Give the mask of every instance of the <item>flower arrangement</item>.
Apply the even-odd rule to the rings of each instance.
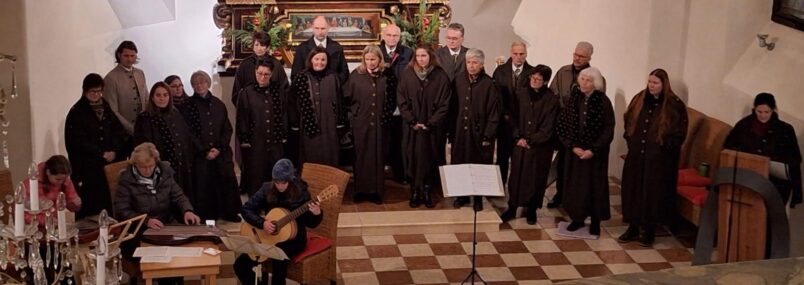
[[[410,47],[414,47],[420,44],[427,45],[432,45],[438,42],[438,33],[441,20],[435,12],[429,18],[426,14],[430,7],[426,0],[420,0],[418,10],[412,19],[406,10],[400,13],[398,8],[392,7],[391,12],[394,16],[394,21],[396,25],[400,27],[401,33],[401,43]]]
[[[245,22],[243,29],[230,29],[225,32],[225,36],[229,37],[233,37],[234,41],[242,43],[251,46],[253,42],[252,36],[254,32],[262,31],[267,33],[271,40],[269,49],[275,51],[282,47],[286,47],[288,43],[289,25],[286,21],[276,22],[276,18],[279,14],[278,8],[274,5],[269,11],[267,5],[262,5],[259,10],[249,22]]]

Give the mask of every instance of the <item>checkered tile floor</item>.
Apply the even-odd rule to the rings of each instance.
[[[537,225],[528,225],[522,217],[502,225],[499,232],[478,233],[477,257],[476,261],[478,274],[490,284],[550,284],[561,281],[617,274],[659,270],[674,267],[689,266],[694,242],[694,234],[675,237],[662,230],[658,231],[656,241],[652,248],[643,248],[636,243],[620,244],[614,240],[628,228],[622,223],[619,186],[613,182],[610,191],[612,219],[602,223],[603,231],[599,240],[581,240],[558,236],[556,227],[559,222],[567,220],[561,211],[553,209],[539,209]],[[427,234],[339,237],[337,241],[337,264],[340,272],[338,284],[352,285],[389,284],[460,284],[471,270],[472,233],[453,234]],[[234,256],[227,252],[224,257],[218,284],[238,284],[230,266]],[[198,280],[187,280],[184,284],[200,284]],[[553,189],[548,189],[548,196],[552,195]]]

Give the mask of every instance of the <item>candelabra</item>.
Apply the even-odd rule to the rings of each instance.
[[[2,134],[2,140],[0,140],[0,150],[2,153],[3,164],[7,169],[9,166],[9,159],[8,144],[6,139],[8,135],[8,128],[11,122],[8,117],[7,110],[9,99],[4,88],[0,85],[0,134]],[[16,67],[17,56],[1,53],[0,54],[0,64],[4,61],[10,61],[11,79],[11,91],[10,98],[14,99],[18,97],[18,91],[16,77]]]

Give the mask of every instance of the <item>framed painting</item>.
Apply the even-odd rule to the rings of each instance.
[[[772,20],[777,23],[788,26],[792,28],[804,31],[804,0],[774,0],[773,3],[772,16]]]
[[[380,41],[381,23],[388,23],[389,19],[383,17],[384,11],[380,9],[376,10],[358,10],[329,13],[302,11],[287,11],[288,18],[291,28],[291,43],[297,43],[305,41],[313,36],[312,22],[315,17],[319,16],[324,16],[329,24],[330,28],[328,35],[335,40],[340,42],[357,41]]]

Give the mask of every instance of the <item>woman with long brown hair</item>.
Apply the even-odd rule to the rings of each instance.
[[[435,207],[430,195],[431,186],[437,183],[437,169],[440,159],[444,156],[446,140],[447,117],[449,109],[451,93],[451,83],[447,74],[439,65],[433,50],[427,46],[421,46],[415,49],[415,57],[401,75],[397,95],[397,101],[403,121],[403,137],[404,159],[407,174],[411,179],[411,196],[409,205],[414,209],[422,204],[429,208]]]
[[[633,98],[624,116],[625,128],[624,137],[627,143],[628,150],[622,175],[622,207],[623,221],[630,224],[627,231],[617,239],[620,243],[639,240],[641,246],[649,247],[654,241],[656,223],[668,223],[675,212],[675,198],[680,150],[687,134],[687,114],[685,105],[672,90],[667,72],[662,69],[655,69],[650,73],[646,87]]]

